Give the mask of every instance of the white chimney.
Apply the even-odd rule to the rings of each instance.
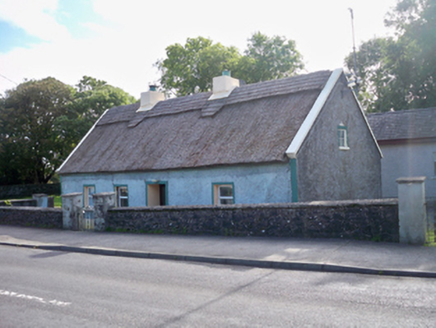
[[[213,93],[209,99],[207,100],[211,100],[218,99],[228,97],[231,93],[236,87],[239,87],[239,80],[235,79],[230,76],[230,71],[224,70],[222,76],[216,77],[213,78]]]
[[[165,96],[164,93],[157,91],[157,87],[154,85],[150,85],[149,87],[149,91],[141,93],[141,97],[140,108],[136,111],[138,112],[151,110],[154,106],[156,104],[160,101],[161,101],[165,100]]]

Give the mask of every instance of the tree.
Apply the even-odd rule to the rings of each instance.
[[[76,86],[76,91],[74,95],[74,100],[71,104],[71,110],[76,114],[71,117],[67,115],[61,116],[58,120],[59,126],[63,129],[59,132],[66,131],[65,140],[70,140],[76,145],[96,121],[107,109],[117,106],[135,103],[136,99],[121,89],[110,85],[105,81],[96,79],[85,75]]]
[[[47,183],[54,174],[57,169],[100,116],[106,109],[135,102],[134,98],[120,89],[112,86],[103,81],[84,76],[75,89],[53,78],[48,78],[37,81],[29,81],[21,84],[15,89],[7,91],[5,97],[0,100],[0,184],[43,183]]]
[[[1,101],[0,116],[0,178],[2,183],[47,183],[63,159],[61,155],[64,148],[63,140],[54,132],[56,119],[68,112],[73,95],[73,89],[54,78],[50,77],[39,81],[30,81],[22,83],[15,89],[6,92],[6,97]]]
[[[194,39],[188,38],[184,46],[177,44],[171,45],[166,48],[167,59],[157,61],[156,65],[161,73],[160,83],[165,91],[173,93],[178,96],[211,90],[213,77],[219,76],[226,69],[232,71],[232,75],[250,83],[290,76],[294,74],[303,67],[302,59],[300,53],[296,50],[294,41],[288,41],[284,38],[276,36],[270,38],[260,33],[255,33],[248,41],[248,47],[242,56],[235,47],[226,47],[219,43],[215,44],[209,39],[200,37]]]
[[[403,109],[429,107],[436,106],[436,59],[434,55],[436,51],[436,0],[401,0],[385,21],[386,25],[394,27],[397,34],[396,38],[381,38],[370,40],[362,44],[357,54],[358,72],[362,80],[360,99],[368,111],[387,111],[391,109]],[[351,70],[353,57],[349,55],[346,60],[346,64]]]
[[[238,70],[240,77],[248,83],[253,83],[267,80],[278,79],[291,76],[295,74],[304,67],[301,54],[297,51],[295,42],[291,40],[287,40],[283,37],[275,36],[270,38],[257,31],[248,41],[247,49],[239,62]]]
[[[171,92],[177,95],[177,96],[191,94],[210,90],[213,76],[220,75],[224,69],[233,69],[240,57],[240,55],[235,47],[225,47],[219,43],[213,44],[211,40],[202,37],[196,38],[188,38],[184,46],[177,44],[171,45],[166,48],[167,59],[163,60],[157,61],[156,65],[161,72],[161,76],[160,83],[167,92]]]

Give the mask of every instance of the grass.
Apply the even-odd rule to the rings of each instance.
[[[59,195],[50,195],[50,197],[54,197],[54,207],[57,208],[61,208],[62,206],[62,197]],[[16,197],[18,198],[14,198],[14,200],[32,199],[32,197]],[[10,199],[5,199],[6,203],[6,206],[10,206],[12,205],[10,201]]]
[[[427,232],[427,236],[425,246],[436,247],[435,235],[435,231],[433,230],[434,231],[429,231]]]
[[[56,207],[61,208],[62,206],[62,200],[61,196],[57,196],[56,195],[52,196],[54,197],[54,205],[55,209]]]

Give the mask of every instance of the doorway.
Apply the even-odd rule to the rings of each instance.
[[[158,183],[151,182],[147,182],[146,185],[146,190],[147,206],[163,206],[168,205],[167,198],[167,182],[156,182]]]

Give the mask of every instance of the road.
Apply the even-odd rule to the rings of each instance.
[[[111,257],[83,254],[56,252],[0,246],[0,328],[17,327],[433,327],[436,320],[436,280],[430,279],[381,277],[349,274],[305,272],[199,264],[165,261]]]

